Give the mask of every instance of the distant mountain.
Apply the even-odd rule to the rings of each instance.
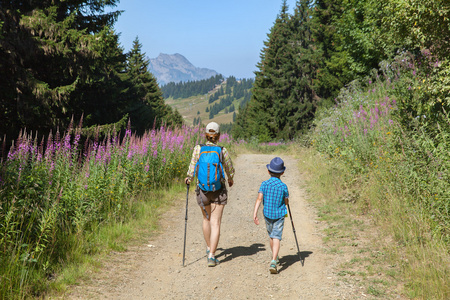
[[[206,79],[219,74],[215,71],[210,69],[194,67],[183,55],[177,53],[172,55],[160,53],[158,57],[150,60],[149,68],[151,72],[156,78],[159,84],[162,85],[172,82],[177,82],[196,81]]]

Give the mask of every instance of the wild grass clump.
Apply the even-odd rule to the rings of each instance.
[[[69,128],[61,137],[59,132],[49,135],[46,140],[39,141],[30,134],[23,132],[0,165],[0,299],[18,299],[42,294],[47,288],[49,280],[54,278],[62,266],[74,261],[79,253],[93,253],[97,251],[95,243],[90,240],[90,236],[105,225],[126,222],[136,214],[136,202],[146,200],[139,196],[143,191],[154,190],[170,186],[177,178],[183,178],[188,166],[193,146],[201,139],[197,129],[185,127],[173,129],[163,127],[138,136],[127,130],[123,137],[119,135],[109,135],[102,139],[87,139],[81,144],[81,125],[77,128]]]
[[[380,72],[362,83],[356,81],[340,93],[335,106],[320,113],[315,123],[315,130],[311,138],[312,145],[329,159],[345,164],[350,173],[341,185],[347,195],[359,204],[361,212],[376,215],[381,227],[395,238],[395,245],[391,245],[392,257],[401,261],[410,296],[422,298],[450,298],[450,288],[444,283],[450,272],[448,261],[448,244],[450,240],[450,154],[450,120],[447,114],[450,100],[444,93],[445,88],[437,82],[450,70],[447,62],[437,62],[425,52],[421,55],[414,57],[405,54],[388,63],[383,63]]]

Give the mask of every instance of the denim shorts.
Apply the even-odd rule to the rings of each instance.
[[[282,237],[282,234],[284,226],[284,222],[285,218],[284,217],[277,219],[270,219],[264,216],[266,224],[266,228],[270,238],[277,239],[281,241]]]

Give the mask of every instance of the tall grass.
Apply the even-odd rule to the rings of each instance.
[[[146,132],[143,136],[137,136],[127,130],[124,136],[110,135],[102,139],[86,139],[81,146],[81,125],[77,128],[69,128],[61,137],[59,132],[49,135],[46,140],[39,141],[30,134],[23,131],[0,166],[0,299],[18,299],[39,295],[46,290],[48,281],[54,277],[61,267],[75,259],[74,252],[92,253],[96,252],[95,245],[88,238],[104,225],[125,222],[137,214],[134,201],[143,201],[142,197],[136,197],[144,191],[155,190],[170,186],[177,178],[184,178],[193,146],[201,140],[198,130],[185,127],[173,129],[164,127]]]
[[[379,222],[380,228],[394,237],[395,244],[390,245],[393,261],[401,261],[410,298],[443,299],[450,297],[450,289],[446,282],[450,274],[448,246],[450,239],[450,162],[449,151],[450,147],[449,120],[445,114],[438,114],[434,111],[428,115],[423,109],[419,115],[416,109],[410,109],[417,100],[429,75],[422,73],[423,69],[415,68],[414,62],[405,60],[401,66],[390,65],[390,72],[385,72],[380,76],[375,76],[363,83],[355,81],[346,89],[341,92],[334,107],[324,111],[317,117],[314,131],[311,141],[312,145],[329,159],[345,164],[349,171],[341,186],[352,199],[358,202],[360,209],[375,216]]]

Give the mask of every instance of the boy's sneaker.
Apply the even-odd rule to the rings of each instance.
[[[276,274],[278,273],[277,268],[277,262],[274,260],[272,260],[270,264],[269,270],[271,274]]]
[[[208,267],[214,267],[219,264],[219,260],[217,258],[213,257],[214,258],[208,258]]]

